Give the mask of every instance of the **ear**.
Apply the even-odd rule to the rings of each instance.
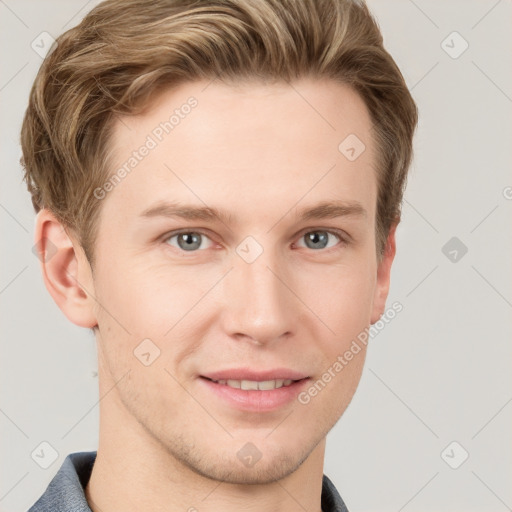
[[[43,279],[46,287],[57,305],[70,321],[79,326],[91,328],[96,326],[94,291],[91,268],[83,250],[77,240],[70,238],[64,227],[48,209],[43,209],[37,213],[35,231],[35,249],[40,260]]]
[[[386,301],[388,295],[390,283],[391,266],[395,256],[396,250],[396,246],[395,233],[398,222],[394,222],[389,231],[384,252],[377,268],[377,277],[376,288],[374,293],[373,308],[371,319],[371,324],[377,322],[385,311]]]

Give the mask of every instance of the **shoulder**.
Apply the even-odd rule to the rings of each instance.
[[[86,500],[84,490],[90,477],[97,452],[80,452],[69,454],[64,461],[57,473],[51,481],[43,494],[29,510],[28,512],[91,512]]]
[[[323,475],[322,487],[321,504],[322,512],[349,512],[344,502],[335,486],[329,478],[325,475]]]

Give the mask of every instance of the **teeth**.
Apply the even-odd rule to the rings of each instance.
[[[235,380],[228,379],[230,380],[220,380],[215,382],[223,385],[227,385],[233,388],[245,390],[271,390],[280,388],[284,386],[288,386],[294,381],[290,379],[282,379],[263,381]]]
[[[246,390],[258,390],[258,387],[259,383],[255,381],[243,380],[241,382],[241,389]]]

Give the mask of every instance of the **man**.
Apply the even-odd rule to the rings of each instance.
[[[23,165],[37,215],[35,236],[42,254],[42,273],[49,292],[69,321],[95,331],[99,362],[100,434],[98,452],[71,454],[31,511],[241,511],[345,511],[345,503],[323,471],[326,437],[350,403],[361,376],[366,350],[364,342],[353,351],[354,341],[385,312],[401,202],[418,113],[396,64],[384,49],[378,27],[363,3],[345,0],[158,0],[109,0],[95,7],[79,25],[62,35],[36,78],[22,129]]]

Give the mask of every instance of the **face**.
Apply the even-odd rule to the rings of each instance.
[[[231,483],[263,483],[282,478],[300,467],[346,410],[362,374],[365,346],[339,369],[339,361],[359,334],[382,314],[389,275],[377,261],[375,242],[376,187],[375,150],[371,135],[371,122],[363,101],[348,87],[328,81],[302,81],[295,84],[229,86],[218,83],[189,83],[161,94],[143,115],[118,120],[113,135],[113,175],[119,168],[126,168],[96,194],[102,202],[92,282],[100,364],[100,384],[109,392],[109,419],[123,429],[140,427],[151,444],[199,474]],[[366,146],[350,138],[354,151],[341,144],[352,133]],[[274,390],[253,389],[277,385],[289,384]]]

